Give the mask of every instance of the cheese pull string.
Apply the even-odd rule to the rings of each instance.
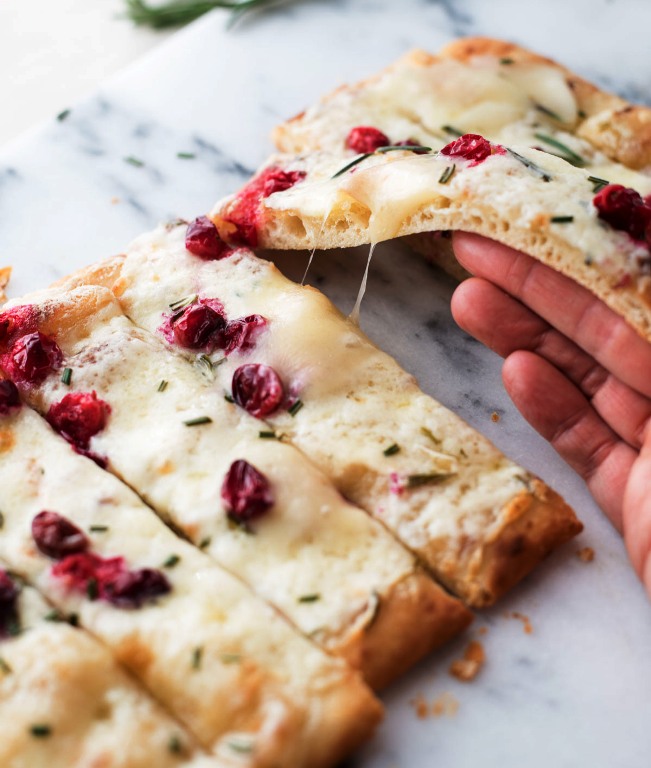
[[[370,246],[369,252],[365,269],[355,304],[348,318],[353,324],[359,326],[361,304],[366,291],[370,265],[375,248],[377,244],[373,242]]]
[[[314,240],[314,246],[311,251],[306,268],[301,281],[300,285],[304,286],[308,273],[313,261],[314,256],[323,233],[330,211],[328,211],[323,218],[318,234]]]

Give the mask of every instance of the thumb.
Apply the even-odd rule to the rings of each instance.
[[[624,536],[631,561],[651,597],[651,429],[647,429],[639,456],[632,466],[623,500],[623,514]]]

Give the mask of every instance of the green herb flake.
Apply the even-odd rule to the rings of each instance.
[[[71,109],[68,108],[61,111],[61,112],[57,114],[56,118],[58,122],[63,122],[68,118],[71,113]]]
[[[125,162],[135,167],[139,168],[144,166],[145,164],[143,161],[133,156],[127,156],[123,158]]]
[[[535,137],[541,141],[563,153],[562,159],[564,159],[576,167],[584,167],[587,161],[581,156],[575,152],[569,147],[562,142],[555,138],[542,133],[534,133]]]
[[[109,531],[109,526],[107,525],[95,524],[90,526],[89,527],[89,531],[92,532],[99,533],[103,533]]]
[[[374,153],[365,153],[360,155],[359,155],[347,164],[333,175],[330,179],[334,179],[342,175],[352,168],[354,167],[373,154]]]
[[[68,616],[67,620],[68,624],[74,627],[78,627],[79,625],[79,618],[78,614],[74,613],[72,613]]]
[[[387,457],[393,456],[401,450],[399,445],[397,443],[393,443],[385,449],[383,451],[383,455]]]
[[[453,476],[454,473],[425,473],[421,474],[415,474],[407,476],[407,482],[406,484],[407,488],[417,488],[425,485],[436,484],[443,482]]]
[[[264,439],[279,439],[279,435],[275,431],[271,430],[260,430],[259,433],[259,438]]]
[[[4,515],[1,511],[0,514],[0,528],[1,530],[4,526],[5,520]]]
[[[550,222],[560,224],[570,223],[574,221],[574,216],[570,215],[559,215],[551,217]]]
[[[299,597],[298,600],[299,603],[310,603],[317,602],[322,596],[318,593],[312,593],[310,594],[306,594]]]
[[[227,743],[230,749],[238,753],[247,754],[253,751],[253,742],[235,741],[229,741]]]
[[[192,669],[196,670],[200,669],[202,661],[203,653],[203,646],[198,646],[193,650],[192,654],[191,665]]]
[[[230,653],[223,653],[220,657],[221,662],[224,664],[232,664],[239,663],[242,658],[240,654]]]
[[[164,392],[166,389],[168,385],[168,381],[163,379],[164,380],[161,380],[157,388],[158,393],[159,392]]]
[[[212,419],[207,416],[200,416],[185,421],[183,422],[186,426],[190,427],[212,423]]]
[[[442,442],[440,439],[438,439],[430,429],[426,427],[421,427],[420,430],[421,434],[422,434],[431,440],[435,445],[440,446]]]
[[[180,754],[183,750],[183,745],[180,738],[177,734],[173,734],[170,738],[168,742],[168,751],[172,754]]]
[[[177,312],[189,306],[195,302],[198,298],[197,294],[191,294],[177,300],[173,302],[168,305],[173,312]]]
[[[0,658],[0,671],[1,671],[5,674],[10,674],[12,673],[12,669],[10,665],[1,657]]]
[[[551,181],[552,177],[547,171],[545,171],[532,161],[509,148],[507,148],[507,152],[515,159],[521,163],[535,174],[541,178],[543,182],[547,182]]]
[[[181,558],[178,554],[172,554],[164,561],[163,566],[165,568],[172,568],[176,566],[180,562]]]
[[[443,125],[442,130],[449,135],[453,136],[456,138],[463,136],[465,132],[451,125]]]
[[[188,152],[177,152],[177,158],[186,160],[195,159],[196,155],[194,153]]]
[[[99,591],[98,588],[98,583],[96,579],[92,578],[88,582],[86,590],[89,600],[94,601],[98,598]]]
[[[609,181],[595,176],[587,176],[587,180],[593,183],[593,193],[597,193],[606,186],[607,186],[611,183]]]
[[[512,58],[506,57],[499,59],[499,63],[503,65],[511,65],[515,63],[515,60]]]
[[[432,151],[431,147],[420,145],[413,145],[406,144],[402,145],[390,145],[381,147],[376,150],[376,153],[385,153],[395,151],[409,151],[418,154],[424,154]]]
[[[224,398],[228,403],[233,404],[235,403],[234,399],[231,394],[226,394],[225,393]]]
[[[62,622],[64,619],[62,615],[58,609],[53,608],[43,617],[45,621],[54,622]]]
[[[198,545],[201,550],[205,550],[206,549],[210,546],[211,542],[211,538],[212,537],[209,536],[205,537],[200,541]]]
[[[213,8],[220,8],[232,10],[233,20],[239,18],[242,14],[271,4],[270,0],[172,0],[166,3],[149,3],[144,0],[126,0],[128,17],[136,24],[148,26],[155,29],[161,29],[180,26],[195,20]]]
[[[564,122],[558,114],[547,107],[539,103],[534,103],[536,110],[549,117],[555,121],[560,123]]]
[[[34,737],[39,738],[46,738],[50,736],[52,732],[51,726],[44,724],[35,724],[30,727],[30,732]]]
[[[72,368],[66,367],[63,371],[61,378],[61,382],[68,387],[71,383],[72,373]]]
[[[456,166],[454,163],[453,165],[446,167],[442,173],[438,180],[440,184],[447,184],[451,179],[454,175],[456,170]]]
[[[587,113],[583,110],[578,110],[577,114],[579,118],[584,119],[587,117]]]
[[[295,417],[299,411],[303,408],[304,404],[302,400],[298,399],[291,406],[288,410],[288,413],[293,417]]]

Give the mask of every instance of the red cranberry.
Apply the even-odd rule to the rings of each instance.
[[[446,156],[465,159],[471,161],[473,165],[479,164],[491,155],[491,143],[479,134],[466,134],[447,145],[440,150],[441,154]]]
[[[641,195],[636,191],[618,184],[609,184],[601,189],[594,197],[593,203],[597,209],[599,217],[616,229],[630,232],[636,209],[644,205]]]
[[[165,575],[158,570],[147,568],[132,571],[124,570],[112,578],[103,578],[100,574],[98,580],[101,597],[111,603],[124,608],[140,607],[143,603],[170,592],[172,587]]]
[[[215,225],[207,216],[201,216],[189,224],[186,232],[185,243],[186,249],[193,254],[205,260],[217,260],[229,255],[231,251],[221,238]]]
[[[53,371],[60,367],[63,357],[62,352],[54,340],[37,331],[21,337],[14,344],[10,353],[10,360],[8,366],[13,379],[18,381],[33,384],[40,383]]]
[[[6,571],[0,569],[0,636],[5,636],[8,632],[10,624],[16,624],[17,618],[17,602],[19,592],[15,584]]]
[[[191,349],[199,349],[207,346],[226,326],[226,320],[222,309],[221,312],[206,304],[199,303],[187,307],[177,318],[172,320],[172,327],[174,339],[180,346]]]
[[[236,460],[230,467],[224,479],[221,490],[221,497],[225,504],[228,516],[238,523],[245,523],[264,514],[272,506],[274,502],[267,478],[254,467],[244,460]]]
[[[36,311],[32,305],[22,305],[11,308],[0,314],[0,345],[4,346],[14,337],[18,334],[24,334],[32,332],[36,330]]]
[[[86,551],[89,545],[89,541],[83,532],[67,519],[57,513],[48,511],[42,511],[33,518],[31,527],[33,539],[39,551],[51,558],[59,560],[68,555]]]
[[[19,407],[21,404],[17,387],[12,381],[6,380],[0,380],[0,414],[5,415],[9,413],[12,408]]]
[[[62,580],[66,587],[76,589],[80,591],[86,590],[90,581],[96,578],[97,567],[102,562],[102,558],[90,552],[81,552],[68,555],[53,565],[51,571],[52,575]]]
[[[231,236],[231,240],[239,244],[256,247],[258,243],[257,224],[261,210],[261,200],[275,192],[286,190],[304,178],[306,174],[302,171],[286,171],[276,166],[272,166],[264,170],[253,179],[239,192],[232,205],[230,210],[223,218],[235,227],[235,231]]]
[[[233,374],[232,385],[232,394],[234,401],[252,415],[258,418],[262,418],[276,411],[284,399],[284,390],[280,378],[272,367],[261,364],[248,364],[239,367]]]
[[[103,429],[106,425],[111,409],[108,403],[98,398],[94,390],[90,393],[76,392],[68,394],[60,401],[51,405],[46,417],[51,426],[76,447],[83,450],[88,448],[91,438]]]
[[[358,126],[351,129],[346,139],[346,146],[355,152],[362,154],[371,153],[375,152],[379,148],[385,146],[389,146],[391,143],[388,137],[376,128],[368,126]]]
[[[260,330],[267,324],[266,319],[260,315],[254,314],[228,322],[222,336],[222,347],[227,355],[236,350],[240,350],[244,351],[252,349],[255,343],[255,338]]]

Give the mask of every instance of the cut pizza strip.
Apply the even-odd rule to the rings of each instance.
[[[174,534],[126,486],[87,457],[80,456],[33,411],[20,407],[15,386],[5,380],[2,384],[0,499],[4,522],[0,544],[0,554],[12,569],[37,587],[65,616],[75,615],[150,692],[189,729],[220,766],[248,766],[258,768],[333,765],[368,736],[381,715],[381,707],[353,670],[340,660],[329,657],[296,632],[278,614],[204,554]],[[41,373],[53,358],[37,357],[33,345],[26,357]],[[77,427],[89,424],[99,411],[78,411]],[[79,309],[71,306],[68,320],[81,319]],[[92,398],[99,410],[104,407],[99,399]],[[100,304],[92,308],[105,317]]]
[[[212,376],[213,365],[205,355],[194,366],[168,348],[162,339],[136,328],[123,313],[112,292],[102,287],[82,287],[69,291],[60,288],[4,313],[7,323],[17,318],[18,329],[9,335],[1,362],[32,404],[81,452],[108,466],[189,539],[285,614],[300,630],[332,653],[346,658],[375,688],[385,685],[421,657],[461,631],[471,620],[469,611],[434,582],[385,528],[346,500],[310,461],[253,417],[224,398],[224,390]],[[159,319],[162,336],[178,336],[186,341],[225,329],[220,300],[209,297],[194,302],[183,297]],[[28,360],[52,353],[55,370],[32,371],[24,351],[32,342],[39,349]],[[264,317],[236,326],[234,333],[243,345],[263,329]],[[271,376],[265,383],[268,399],[283,394]],[[141,275],[143,286],[155,284],[156,274]]]
[[[161,768],[218,768],[219,762],[200,753],[192,736],[174,720],[121,669],[107,649],[85,631],[72,626],[38,593],[0,563],[0,764],[5,768],[86,768],[91,765],[106,768],[149,768],[153,764]]]
[[[545,554],[581,530],[580,522],[558,496],[527,471],[511,462],[463,421],[420,391],[414,379],[369,341],[352,322],[346,321],[322,293],[286,280],[273,265],[245,249],[222,252],[220,259],[201,258],[186,250],[185,239],[196,252],[197,224],[160,229],[135,241],[124,258],[113,262],[114,274],[104,268],[77,278],[112,283],[127,314],[141,327],[157,333],[175,297],[193,292],[197,301],[220,301],[230,333],[213,334],[202,349],[189,349],[180,334],[168,336],[172,348],[198,361],[205,354],[214,362],[211,374],[223,394],[234,398],[238,408],[260,417],[259,428],[291,442],[312,459],[344,494],[380,520],[419,556],[444,584],[474,606],[489,605],[527,573]],[[230,344],[230,336],[242,338],[242,318],[259,318],[260,325],[246,343]],[[267,376],[277,382],[285,395],[274,402],[262,396]]]

